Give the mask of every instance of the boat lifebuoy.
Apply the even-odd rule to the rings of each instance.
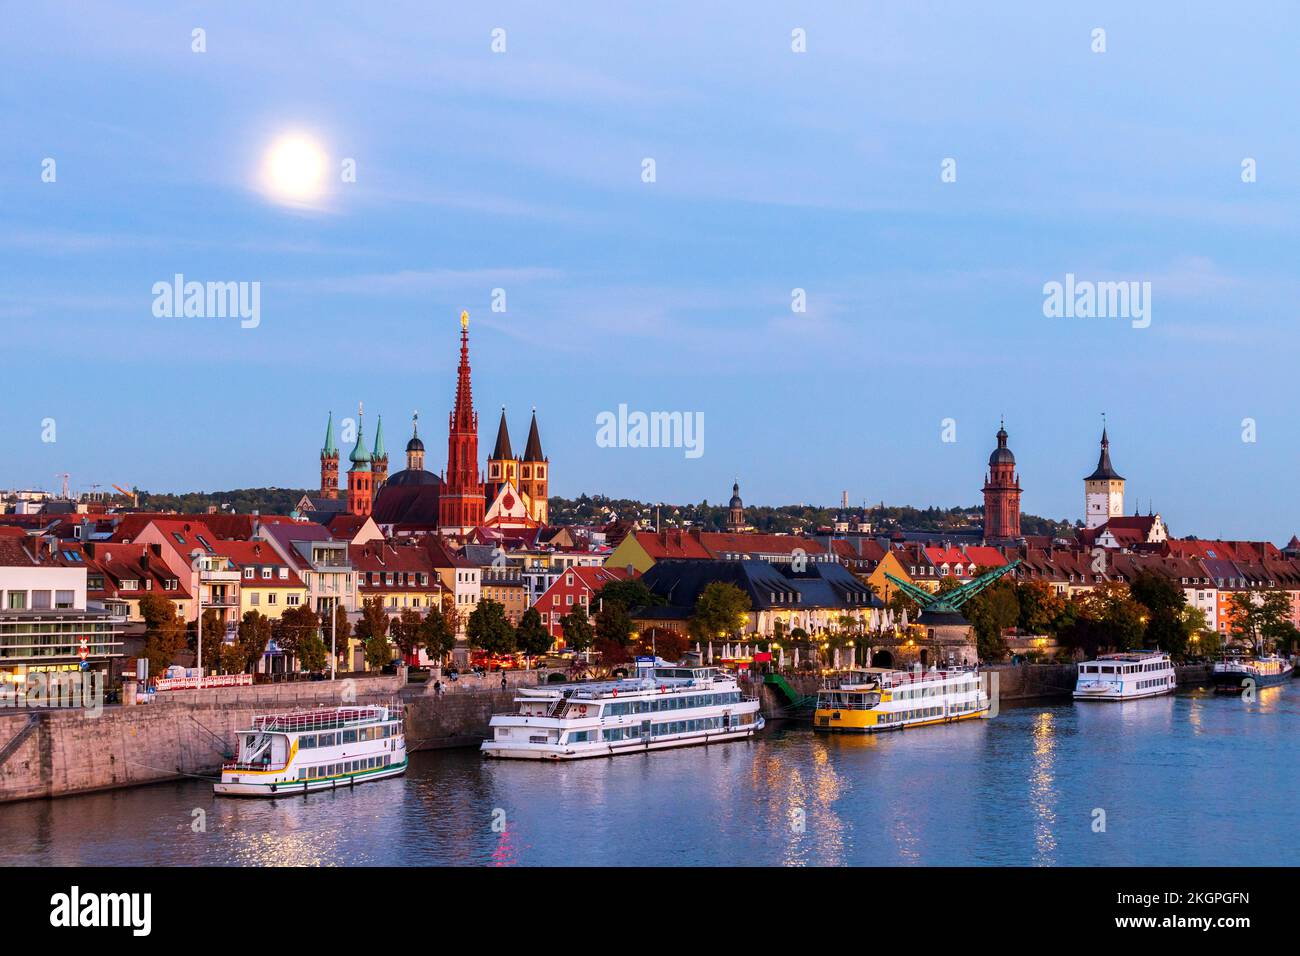
[[[578,711],[580,716],[585,716],[587,713],[587,705],[579,705]]]

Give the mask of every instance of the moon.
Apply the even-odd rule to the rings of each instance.
[[[275,201],[292,205],[314,205],[325,196],[328,159],[324,150],[318,142],[306,134],[290,133],[277,138],[266,150],[262,170],[262,187],[268,197]]]

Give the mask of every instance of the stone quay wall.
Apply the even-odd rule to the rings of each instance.
[[[146,705],[105,707],[97,717],[84,710],[60,709],[0,711],[0,802],[58,796],[152,783],[187,776],[214,777],[228,755],[236,752],[236,732],[248,728],[256,715],[348,703],[384,703],[399,700],[406,704],[408,749],[414,750],[475,745],[485,736],[491,714],[512,710],[513,689],[516,685],[537,683],[539,675],[534,672],[508,672],[506,689],[501,688],[501,674],[441,681],[442,692],[435,692],[434,683],[406,685],[403,676],[350,678],[332,682],[303,682],[158,693],[156,702]]]

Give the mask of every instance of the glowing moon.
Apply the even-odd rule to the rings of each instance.
[[[317,142],[302,134],[289,134],[281,137],[271,144],[265,155],[262,177],[264,190],[270,198],[284,203],[309,205],[319,201],[325,193],[328,161],[325,152]]]

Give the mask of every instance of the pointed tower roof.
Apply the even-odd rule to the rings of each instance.
[[[1103,432],[1100,443],[1101,449],[1097,467],[1091,475],[1087,476],[1084,480],[1104,480],[1108,479],[1123,480],[1121,476],[1115,472],[1112,466],[1109,454],[1109,443],[1105,426],[1103,426]]]
[[[356,443],[349,457],[355,470],[369,470],[370,458],[364,447],[363,441],[362,408],[359,403]]]
[[[337,455],[337,448],[334,437],[334,429],[331,410],[327,424],[327,429],[324,446],[322,450],[322,455],[327,456]]]
[[[495,446],[492,455],[492,460],[501,461],[507,460],[513,457],[508,431],[505,409],[503,405]]]
[[[999,430],[996,435],[997,447],[990,456],[989,461],[990,466],[1003,463],[1015,465],[1015,457],[1007,446],[1008,434],[1005,429],[1004,421],[1001,421]]]
[[[382,425],[382,416],[378,416],[377,420],[375,441],[372,455],[372,459],[387,458],[387,454],[384,443]]]
[[[544,460],[539,434],[535,409],[534,407],[530,429],[523,460],[530,462],[538,462]]]

